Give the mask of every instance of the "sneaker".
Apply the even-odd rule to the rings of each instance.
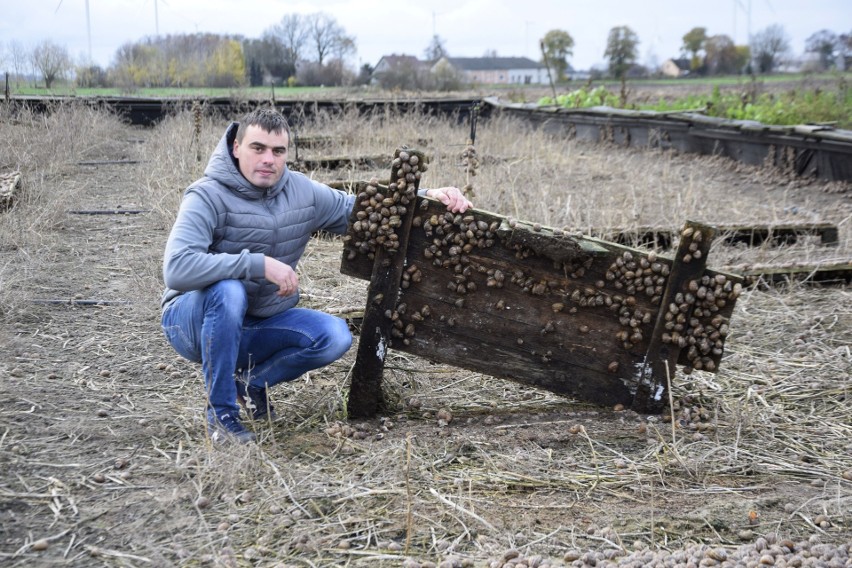
[[[255,387],[238,381],[238,401],[243,405],[251,419],[256,421],[265,420],[269,420],[273,421],[278,418],[273,406],[269,402],[267,395],[267,389],[264,387]]]
[[[252,432],[246,429],[239,419],[240,418],[225,414],[218,417],[212,416],[208,416],[208,431],[212,440],[217,443],[234,442],[244,444],[256,441],[256,435]]]

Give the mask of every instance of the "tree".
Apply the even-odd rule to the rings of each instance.
[[[764,73],[771,73],[779,63],[780,57],[790,51],[790,40],[782,25],[775,24],[767,27],[753,36],[751,44],[752,55],[755,59],[759,72]]]
[[[364,63],[361,67],[359,71],[358,75],[355,80],[355,85],[367,85],[371,82],[374,69],[370,64]]]
[[[108,87],[107,73],[104,69],[97,65],[93,64],[87,65],[80,65],[75,68],[75,82],[78,87],[83,88],[89,88]]]
[[[574,41],[572,37],[567,31],[556,29],[547,32],[541,41],[543,62],[547,66],[552,67],[556,74],[558,80],[564,80],[566,71],[568,67],[568,58],[573,55],[573,51]]]
[[[708,74],[726,74],[737,73],[741,69],[737,66],[738,60],[738,55],[737,48],[731,38],[724,34],[719,34],[707,38],[704,44],[705,54],[705,64]]]
[[[424,51],[424,56],[428,62],[436,62],[443,57],[447,57],[448,53],[444,44],[444,40],[437,35],[433,35],[430,43]]]
[[[433,70],[432,76],[434,80],[434,87],[440,91],[452,91],[461,89],[463,82],[463,78],[460,72],[446,60],[437,63]]]
[[[838,50],[838,44],[839,40],[838,36],[829,30],[823,29],[813,34],[806,39],[805,46],[805,51],[809,53],[814,53],[818,55],[821,69],[825,70],[835,65],[835,55]]]
[[[24,67],[26,62],[29,58],[26,50],[23,45],[18,41],[14,40],[9,42],[9,57],[14,71],[16,88],[20,88],[20,79],[24,73]]]
[[[623,80],[627,71],[635,62],[637,58],[639,40],[637,35],[632,29],[627,26],[617,26],[610,30],[604,55],[609,60],[609,70],[610,74]]]
[[[695,70],[701,67],[701,62],[697,53],[702,50],[707,39],[706,27],[694,27],[682,37],[683,43],[682,50],[686,53],[691,54],[691,61],[690,66],[691,70]]]
[[[34,48],[31,56],[33,65],[39,70],[45,82],[45,87],[49,90],[56,79],[62,78],[72,69],[73,64],[66,48],[58,45],[49,40],[45,40]]]
[[[279,58],[279,65],[274,65],[271,60],[264,65],[269,72],[276,76],[281,76],[285,79],[296,74],[297,65],[303,58],[303,50],[308,38],[309,24],[307,18],[297,14],[290,14],[283,17],[280,22],[271,28],[264,37],[267,41],[276,42],[281,46],[283,52]],[[281,73],[284,68],[288,69],[286,73]],[[272,72],[273,67],[279,72]]]
[[[845,34],[840,34],[838,38],[838,45],[837,43],[838,50],[837,67],[841,70],[849,70],[850,66],[848,63],[850,57],[852,57],[852,32]]]
[[[737,45],[735,48],[735,55],[733,63],[733,68],[735,73],[743,73],[749,66],[751,59],[751,51],[749,46],[745,45]]]
[[[355,45],[355,39],[345,35],[345,31],[334,18],[325,13],[319,12],[307,16],[307,39],[312,46],[316,57],[315,61],[322,66],[329,55],[336,52],[337,54],[354,51]]]
[[[296,62],[289,48],[284,45],[280,36],[276,35],[271,29],[263,33],[261,39],[249,39],[243,41],[243,51],[253,84],[261,85],[267,80],[272,84],[280,85],[285,83],[288,78],[296,75]]]
[[[233,38],[219,43],[206,60],[206,75],[205,82],[207,86],[216,87],[235,87],[244,84],[246,74],[245,63],[241,44]]]

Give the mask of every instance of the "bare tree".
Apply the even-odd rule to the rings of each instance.
[[[39,44],[34,48],[31,56],[33,65],[39,70],[45,82],[46,89],[50,89],[53,83],[56,79],[64,77],[67,72],[74,66],[66,48],[53,43],[49,40],[45,40]]]
[[[6,67],[9,57],[6,51],[5,45],[0,41],[0,70],[6,71],[7,67]]]
[[[424,55],[427,61],[436,62],[443,57],[447,56],[448,54],[444,44],[444,40],[437,35],[433,35],[430,43],[424,51]]]
[[[333,54],[338,56],[342,53],[348,53],[354,50],[355,42],[354,38],[345,35],[345,31],[334,18],[325,13],[319,12],[307,16],[307,38],[313,47],[317,62],[321,67],[328,57]]]
[[[19,42],[14,40],[9,42],[9,55],[14,72],[16,88],[20,88],[20,80],[24,73],[26,63],[29,58],[26,48]]]
[[[828,69],[835,65],[835,55],[838,50],[838,45],[839,39],[837,35],[829,30],[823,29],[813,34],[806,39],[805,46],[805,51],[809,53],[816,53],[819,57],[821,70]]]
[[[852,55],[852,32],[841,34],[838,38],[838,55],[839,63],[838,67],[843,70],[848,70],[849,67],[846,63],[847,59]]]
[[[292,69],[290,75],[295,75],[296,67],[297,63],[303,59],[303,53],[304,46],[307,41],[310,28],[308,18],[304,17],[299,14],[288,14],[283,17],[280,22],[272,27],[269,32],[270,36],[275,38],[283,47],[286,66]]]
[[[752,57],[755,59],[759,72],[764,73],[771,73],[777,66],[782,56],[790,51],[790,40],[782,25],[774,24],[755,34],[752,39],[751,46]]]

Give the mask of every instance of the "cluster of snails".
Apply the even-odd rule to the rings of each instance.
[[[422,226],[425,236],[432,241],[423,250],[424,259],[431,260],[434,266],[453,270],[454,274],[447,285],[458,295],[463,295],[476,290],[476,285],[470,278],[474,273],[488,272],[487,268],[473,264],[468,254],[476,248],[489,248],[495,244],[496,232],[499,225],[496,221],[489,223],[477,219],[471,214],[464,215],[445,212],[432,215],[426,220],[417,215],[413,221],[413,225]],[[495,277],[492,271],[488,279]],[[427,207],[429,203],[424,201]]]
[[[734,301],[741,293],[741,284],[730,281],[724,274],[709,275],[705,274],[700,277],[687,281],[684,289],[676,293],[671,303],[664,308],[664,331],[661,337],[663,343],[676,345],[683,351],[680,358],[686,360],[685,373],[690,374],[693,369],[715,371],[723,351],[725,338],[728,333],[728,319],[718,313],[730,301]],[[699,228],[686,227],[681,234],[682,239],[688,240],[687,250],[681,259],[685,264],[702,257],[701,245],[705,236]]]
[[[521,270],[515,270],[510,278],[510,282],[520,288],[524,292],[536,296],[543,296],[548,292],[558,287],[560,283],[553,280],[539,279],[529,276]]]
[[[684,292],[678,292],[664,315],[665,323],[665,331],[662,336],[662,342],[676,344],[682,349],[686,349],[685,356],[688,363],[684,370],[688,374],[692,369],[714,371],[723,352],[724,342],[729,330],[728,319],[717,312],[729,302],[733,301],[740,295],[742,288],[741,284],[732,282],[722,273],[714,276],[707,275],[688,281]],[[689,319],[685,315],[692,309]]]
[[[392,322],[392,325],[390,333],[393,338],[401,339],[404,345],[410,345],[410,338],[414,337],[416,332],[415,325],[410,322],[406,323],[403,318],[409,310],[406,303],[399,303],[394,310],[389,309],[385,311],[384,316]],[[408,317],[411,321],[422,321],[431,316],[431,309],[428,304],[424,304],[419,310],[412,310]]]
[[[399,236],[396,232],[408,210],[415,200],[417,182],[428,166],[418,155],[402,149],[397,151],[392,163],[392,180],[386,189],[379,186],[376,178],[371,179],[365,189],[357,195],[352,233],[343,239],[349,250],[348,259],[352,261],[358,253],[366,255],[372,260],[380,246],[393,255],[399,248]]]
[[[464,166],[466,175],[466,183],[463,189],[464,194],[468,197],[475,197],[471,178],[477,175],[477,173],[479,166],[479,161],[475,147],[470,139],[469,139],[467,144],[461,155],[462,165]]]
[[[703,439],[703,433],[715,431],[716,427],[714,416],[694,395],[687,394],[683,397],[674,400],[671,409],[671,415],[664,417],[665,421],[670,421],[673,417],[677,428],[694,431],[693,439],[696,441]]]
[[[610,309],[617,313],[622,328],[615,336],[627,350],[643,341],[644,337],[641,326],[651,324],[653,318],[652,313],[637,306],[636,296],[643,293],[649,297],[652,305],[659,305],[671,270],[668,264],[658,259],[656,254],[652,251],[647,256],[636,258],[632,252],[626,250],[609,266],[604,277],[615,289],[624,291],[624,295],[617,293],[606,299]],[[595,284],[599,288],[604,287],[604,282],[599,281]]]
[[[704,236],[701,230],[690,227],[686,227],[681,234],[681,238],[690,240],[687,251],[682,258],[682,262],[688,264],[694,259],[698,260],[702,257],[701,244],[703,242]]]
[[[457,308],[464,307],[464,296],[477,290],[477,285],[471,277],[475,274],[486,274],[488,286],[501,285],[505,276],[499,270],[487,268],[471,261],[468,254],[476,248],[486,248],[494,245],[499,224],[495,221],[490,223],[477,219],[471,214],[464,215],[445,212],[440,214],[436,214],[424,220],[422,216],[415,216],[411,224],[417,227],[422,227],[426,236],[433,241],[423,249],[424,258],[431,260],[434,266],[453,270],[453,274],[447,284],[448,290],[459,296],[454,303]],[[422,321],[431,315],[431,308],[427,305],[406,315],[407,306],[402,302],[395,311],[388,310],[384,315],[393,321],[391,335],[408,346],[416,331],[414,323]],[[422,273],[418,264],[412,263],[402,272],[401,288],[406,289],[422,280]],[[441,320],[446,322],[451,328],[455,325],[455,319],[442,316]],[[424,201],[423,209],[428,209],[429,201]]]

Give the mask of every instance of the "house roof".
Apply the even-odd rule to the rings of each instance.
[[[419,60],[416,56],[410,55],[401,55],[394,54],[390,55],[386,55],[381,58],[377,64],[376,68],[383,63],[389,68],[395,68],[400,66],[415,67],[426,65],[427,63]]]
[[[393,64],[404,63],[402,62],[411,63],[415,63],[420,62],[416,56],[403,54],[401,55],[394,54],[390,55],[382,56],[388,63]]]
[[[691,70],[691,63],[690,59],[686,58],[679,58],[677,59],[673,58],[669,60],[675,64],[678,68],[682,70],[687,71]]]
[[[544,68],[542,64],[526,57],[490,57],[468,58],[447,57],[446,60],[457,69],[469,71],[489,71],[498,70]]]

